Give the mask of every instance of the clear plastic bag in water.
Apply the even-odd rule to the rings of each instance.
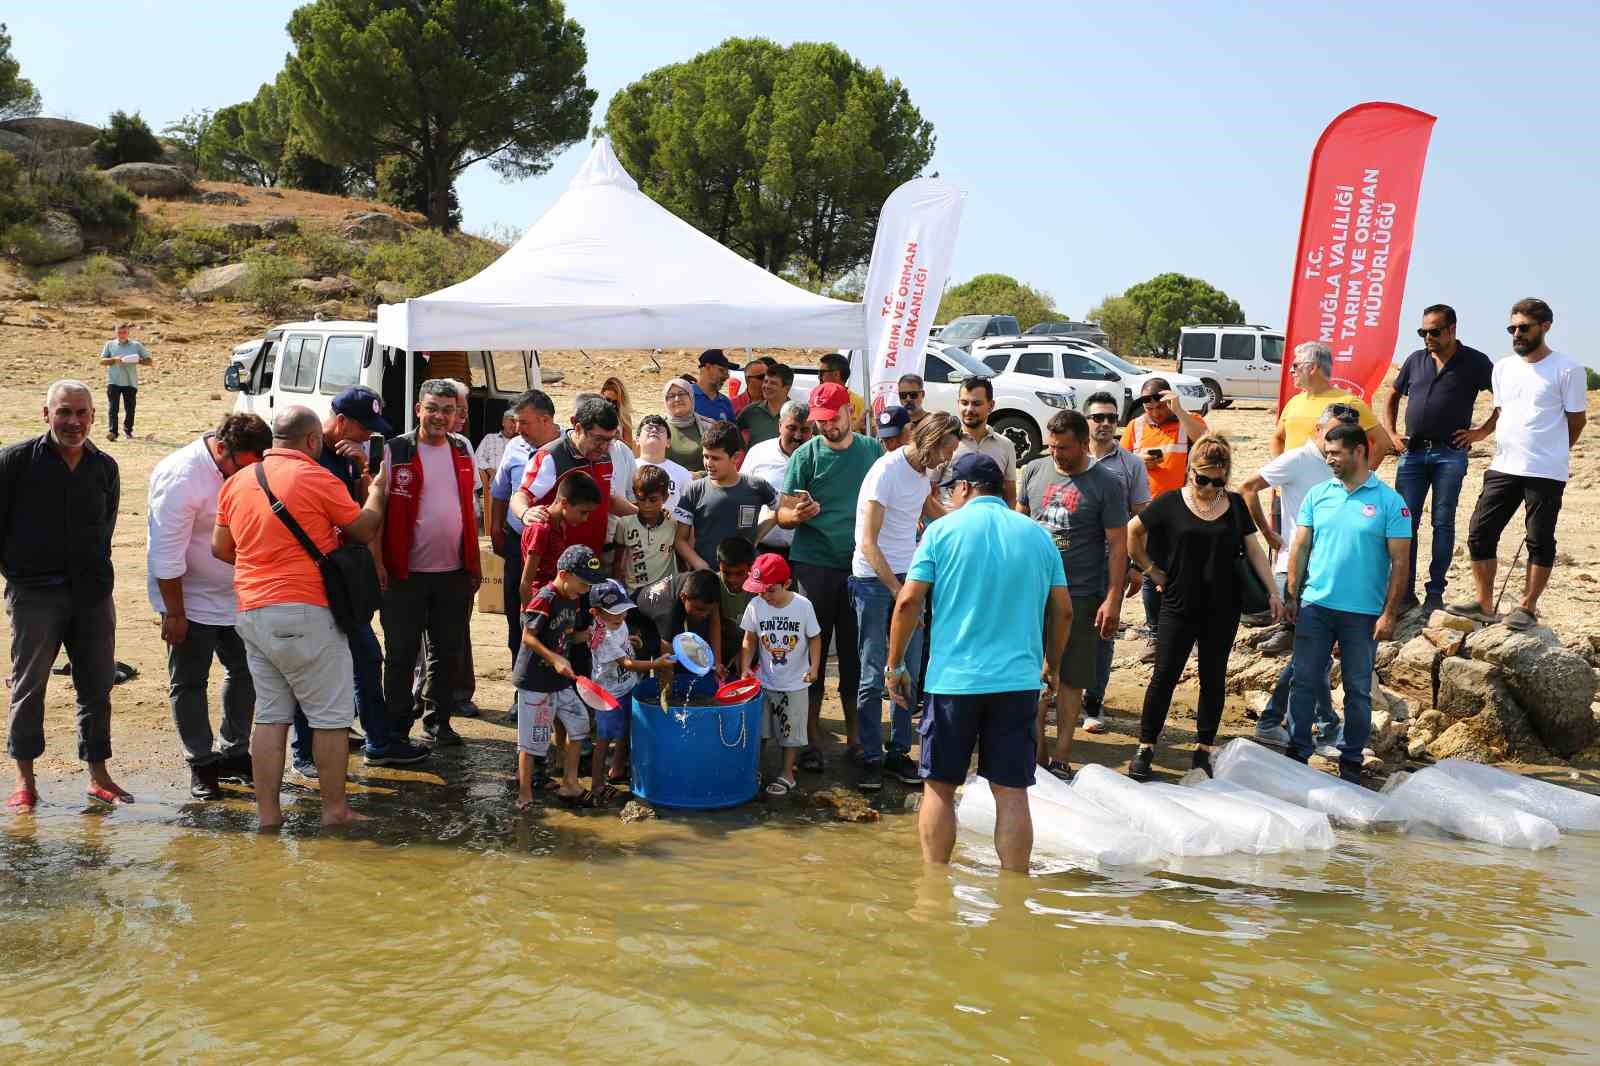
[[[1089,764],[1078,771],[1072,789],[1080,796],[1098,804],[1133,828],[1151,837],[1163,851],[1180,857],[1221,855],[1229,851],[1229,842],[1219,828],[1187,808],[1102,766]]]
[[[1173,784],[1157,782],[1145,785],[1145,789],[1172,800],[1210,822],[1225,836],[1231,851],[1260,855],[1297,850],[1299,838],[1290,824],[1269,811],[1221,794],[1200,792]]]
[[[1104,809],[1066,791],[1066,803],[1055,802],[1036,787],[1027,791],[1033,824],[1035,857],[1062,859],[1077,864],[1104,866],[1154,866],[1160,861],[1160,852],[1153,839],[1130,829]],[[963,787],[957,810],[960,828],[991,837],[996,823],[994,797],[987,780],[971,774]],[[1040,772],[1041,780],[1049,775]]]
[[[1213,754],[1212,762],[1214,777],[1227,780],[1298,806],[1324,813],[1336,824],[1365,829],[1375,828],[1382,823],[1383,798],[1374,792],[1311,768],[1242,737],[1229,742]]]
[[[1551,821],[1560,831],[1600,831],[1600,796],[1506,771],[1495,767],[1458,759],[1445,759],[1436,764],[1436,769],[1476,789],[1486,796]]]
[[[1202,770],[1197,780],[1183,782],[1200,791],[1224,795],[1268,810],[1289,822],[1294,828],[1298,838],[1297,848],[1303,850],[1331,850],[1335,844],[1333,829],[1326,814],[1290,803],[1273,796],[1248,788],[1231,781],[1207,777]]]
[[[1504,847],[1537,850],[1554,846],[1559,836],[1558,828],[1549,820],[1487,796],[1479,789],[1434,767],[1429,767],[1398,780],[1385,795],[1384,819],[1401,822],[1407,825],[1428,824],[1457,836]]]

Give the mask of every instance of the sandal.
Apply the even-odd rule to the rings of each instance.
[[[605,808],[611,806],[620,794],[616,789],[607,784],[589,792],[587,805],[594,808]]]
[[[1073,772],[1069,764],[1059,760],[1051,760],[1045,763],[1042,768],[1058,779],[1069,784],[1073,781]]]
[[[780,776],[775,778],[765,786],[765,792],[768,797],[780,798],[788,795],[797,785],[793,781]]]
[[[525,812],[531,809],[535,806],[535,801],[531,798],[527,800],[518,799],[515,804],[515,809],[519,812]]]
[[[802,751],[797,760],[797,767],[808,772],[823,772],[825,764],[821,753],[814,747],[808,747]]]
[[[92,785],[86,790],[86,795],[90,798],[109,805],[114,805],[119,802],[126,804],[131,804],[135,801],[133,795],[114,784],[108,787]]]
[[[554,794],[561,804],[569,809],[577,809],[588,806],[592,806],[592,794],[589,790],[585,789],[570,795],[558,791]]]
[[[31,813],[38,804],[39,797],[36,791],[23,787],[19,787],[7,798],[6,807],[8,811],[19,814]]]

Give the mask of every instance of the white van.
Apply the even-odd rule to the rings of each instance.
[[[458,377],[470,387],[468,436],[474,441],[499,428],[502,414],[516,396],[541,381],[537,352],[493,351],[414,353],[376,344],[377,325],[373,322],[311,321],[275,325],[262,337],[236,347],[224,375],[224,388],[237,394],[235,411],[256,413],[270,422],[276,411],[291,405],[307,406],[323,417],[330,415],[332,398],[348,387],[359,384],[372,389],[383,399],[386,416],[398,432],[408,432],[414,427],[414,402],[420,382],[436,376]]]
[[[1224,408],[1236,400],[1277,399],[1285,338],[1281,331],[1261,325],[1222,324],[1203,324],[1181,328],[1177,370],[1202,381],[1210,395],[1212,408]]]

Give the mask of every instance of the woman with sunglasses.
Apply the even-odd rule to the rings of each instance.
[[[629,450],[638,454],[633,429],[634,421],[630,398],[625,385],[619,377],[608,377],[603,383],[599,391],[600,395],[618,409],[619,419],[619,437]]]
[[[1190,765],[1210,771],[1210,759],[1224,707],[1227,663],[1241,617],[1241,588],[1235,574],[1236,561],[1242,554],[1269,592],[1269,608],[1275,621],[1283,610],[1264,551],[1255,535],[1256,527],[1241,496],[1226,489],[1232,462],[1232,448],[1224,437],[1208,433],[1190,447],[1186,483],[1180,490],[1161,494],[1128,524],[1128,553],[1163,593],[1157,627],[1155,666],[1142,711],[1139,747],[1128,769],[1128,777],[1141,781],[1151,778],[1154,749],[1166,721],[1171,698],[1191,652],[1198,643],[1199,700],[1196,717],[1197,743]]]

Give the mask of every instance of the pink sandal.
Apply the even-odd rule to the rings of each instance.
[[[119,802],[126,804],[135,803],[134,796],[118,786],[114,784],[109,787],[103,787],[91,784],[85,794],[90,798],[112,806]]]
[[[18,814],[31,813],[38,804],[39,797],[36,791],[23,787],[18,787],[8,798],[6,802],[6,809]]]

